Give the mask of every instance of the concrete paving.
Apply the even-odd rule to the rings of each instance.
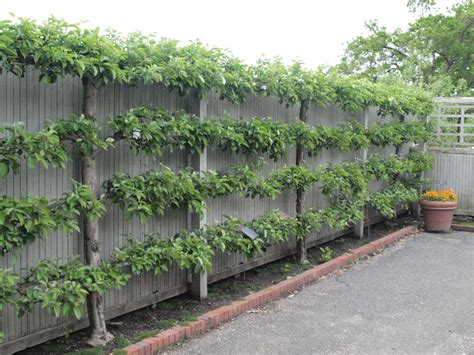
[[[474,354],[474,233],[454,232],[447,234],[432,234],[426,233],[406,239],[388,248],[382,253],[368,259],[306,287],[298,293],[259,308],[253,313],[247,313],[219,327],[176,347],[166,353],[179,354],[341,354],[367,353],[376,354],[399,353]]]

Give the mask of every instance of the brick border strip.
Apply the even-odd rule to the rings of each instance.
[[[372,254],[378,250],[387,246],[405,237],[418,231],[417,226],[408,226],[379,239],[371,242],[356,249],[349,253],[342,255],[277,284],[247,296],[241,301],[233,302],[232,304],[223,306],[199,316],[197,321],[190,322],[188,326],[176,326],[158,334],[155,337],[147,338],[123,349],[127,355],[150,355],[161,348],[181,341],[194,336],[203,331],[217,326],[247,311],[260,305],[277,299],[317,279],[349,264],[364,256]]]

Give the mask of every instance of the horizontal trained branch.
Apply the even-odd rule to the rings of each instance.
[[[37,198],[27,197],[16,199],[11,197],[5,196],[0,197],[0,255],[15,251],[39,238],[47,238],[50,231],[61,229],[67,234],[75,231],[79,232],[78,218],[82,211],[92,218],[100,218],[105,212],[105,207],[102,202],[97,200],[91,192],[88,186],[73,181],[73,191],[64,194],[60,199],[51,203],[45,198]]]
[[[383,147],[391,145],[397,146],[407,142],[425,142],[431,139],[434,126],[430,123],[422,123],[417,121],[384,123],[370,125],[367,131],[357,120],[349,120],[337,126],[312,126],[297,120],[287,123],[274,121],[269,118],[254,118],[248,121],[239,120],[228,117],[203,120],[196,116],[181,112],[172,113],[163,109],[155,109],[144,107],[131,110],[125,114],[111,117],[108,122],[109,128],[114,132],[113,136],[105,138],[99,137],[101,130],[96,121],[88,119],[81,115],[48,123],[43,130],[36,132],[28,132],[20,125],[7,126],[1,129],[6,135],[0,138],[0,177],[6,176],[10,170],[17,172],[20,166],[20,159],[26,158],[31,166],[39,162],[46,167],[52,165],[61,168],[70,157],[63,142],[73,142],[73,148],[83,156],[107,149],[117,140],[126,140],[134,152],[152,155],[160,154],[165,149],[184,149],[192,153],[199,153],[209,146],[236,153],[242,153],[248,156],[260,156],[267,153],[271,159],[277,160],[285,155],[289,147],[301,142],[310,156],[316,155],[325,149],[337,149],[345,151],[367,148],[370,144]]]
[[[109,123],[111,130],[117,132],[115,136],[126,140],[136,153],[160,154],[164,148],[181,148],[193,153],[202,152],[204,148],[209,146],[236,153],[243,153],[250,156],[259,156],[265,153],[275,160],[285,155],[289,147],[301,142],[310,156],[316,155],[325,149],[337,149],[345,151],[367,148],[370,144],[378,146],[397,145],[408,142],[425,142],[432,138],[433,125],[417,121],[374,124],[366,131],[363,125],[355,120],[349,120],[337,126],[313,126],[297,120],[287,123],[274,121],[268,118],[256,118],[246,121],[225,117],[218,119],[205,119],[179,111],[172,113],[166,110],[143,107],[133,109],[124,114],[111,117]]]
[[[104,182],[103,187],[109,200],[124,209],[128,217],[139,216],[143,223],[148,217],[165,214],[166,209],[186,206],[196,213],[201,213],[205,207],[205,200],[209,199],[238,194],[244,197],[259,198],[271,197],[275,198],[285,191],[308,190],[316,183],[320,184],[321,192],[335,199],[346,197],[366,189],[369,181],[374,179],[388,181],[399,175],[407,174],[413,179],[421,176],[421,172],[430,170],[432,159],[430,155],[413,150],[404,159],[395,155],[387,157],[372,155],[364,165],[357,161],[334,164],[313,169],[305,165],[297,166],[280,166],[266,178],[256,173],[251,166],[245,165],[231,167],[228,173],[213,171],[200,172],[187,169],[174,172],[166,166],[132,177],[126,174],[119,174]]]
[[[250,222],[245,222],[238,218],[231,218],[217,226],[207,226],[195,231],[183,231],[171,237],[162,237],[156,234],[147,235],[143,241],[131,240],[113,253],[112,259],[94,267],[82,264],[77,257],[71,258],[64,264],[58,260],[44,259],[34,268],[30,269],[26,277],[19,284],[19,277],[10,270],[0,270],[0,309],[7,303],[16,307],[19,316],[32,309],[34,305],[40,303],[42,307],[50,309],[57,317],[62,316],[75,315],[79,320],[83,315],[83,308],[87,295],[92,292],[103,293],[112,288],[122,288],[132,275],[152,271],[157,275],[168,270],[174,264],[183,269],[199,272],[212,269],[212,257],[217,249],[226,252],[239,252],[251,257],[261,254],[265,248],[273,244],[286,241],[291,237],[301,238],[305,235],[320,230],[323,225],[328,225],[334,228],[345,228],[363,217],[363,208],[367,202],[383,214],[388,215],[397,208],[418,198],[411,188],[400,183],[384,192],[369,193],[365,191],[327,207],[307,210],[301,218],[291,217],[277,210],[267,212]],[[257,235],[255,239],[248,238],[239,231],[245,225],[256,231]]]
[[[368,199],[368,205],[378,211],[383,216],[387,218],[393,218],[396,214],[396,207],[408,208],[411,202],[418,200],[419,196],[418,189],[404,185],[403,183],[398,182],[388,189],[381,191],[372,193]]]
[[[61,140],[57,132],[51,126],[37,132],[26,131],[22,123],[10,126],[0,127],[0,177],[5,177],[11,171],[18,172],[20,165],[20,159],[26,159],[30,167],[34,167],[38,162],[46,168],[50,165],[63,168],[69,157],[65,147],[61,144]]]

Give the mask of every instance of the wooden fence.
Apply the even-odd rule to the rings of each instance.
[[[172,235],[186,228],[195,228],[205,223],[212,224],[222,222],[225,215],[237,216],[250,220],[268,210],[279,209],[291,215],[295,214],[295,193],[284,193],[276,199],[249,199],[233,196],[208,201],[208,208],[203,219],[198,221],[183,208],[169,211],[162,217],[150,218],[147,223],[141,224],[137,218],[128,220],[117,206],[108,206],[108,213],[100,220],[102,258],[107,259],[113,250],[123,244],[128,238],[141,239],[145,233],[157,232],[164,236]],[[287,108],[272,97],[257,97],[249,99],[246,103],[237,105],[222,101],[212,95],[206,100],[182,98],[158,85],[144,85],[136,87],[110,85],[100,89],[98,96],[98,117],[101,122],[109,115],[124,112],[133,107],[147,104],[173,110],[183,109],[189,112],[218,119],[225,113],[246,120],[255,116],[268,117],[281,121],[297,118],[297,108]],[[47,120],[53,120],[81,113],[82,85],[78,78],[66,77],[53,84],[43,84],[38,81],[38,74],[29,68],[23,78],[7,74],[0,75],[0,124],[23,122],[28,130],[39,130]],[[200,169],[226,169],[231,165],[245,161],[246,157],[211,149],[196,157],[190,156],[184,151],[167,151],[158,157],[135,156],[124,143],[118,143],[116,148],[101,154],[98,158],[98,177],[101,182],[111,177],[113,173],[124,172],[134,175],[144,172],[162,163],[175,170],[191,165]],[[175,267],[157,277],[151,273],[135,276],[123,289],[106,292],[106,318],[111,318],[186,292],[190,289],[191,275]],[[79,321],[72,318],[58,318],[37,306],[34,311],[18,319],[13,309],[8,306],[3,312],[0,327],[7,335],[1,350],[2,354],[13,352],[62,335],[67,331],[76,330],[88,326],[87,318]],[[0,195],[44,197],[51,199],[58,198],[72,187],[71,179],[78,179],[79,161],[68,162],[66,169],[28,169],[24,161],[19,173],[0,180]],[[64,261],[70,256],[81,254],[83,241],[80,235],[65,236],[60,233],[53,233],[47,240],[36,240],[16,255],[16,263],[12,254],[0,258],[0,267],[12,269],[23,276],[28,269],[44,258],[59,258]],[[206,281],[210,283],[289,255],[296,249],[293,241],[270,247],[262,256],[248,261],[243,255],[218,253],[214,256],[213,269]],[[350,118],[349,114],[335,107],[324,109],[310,108],[308,124],[336,125]],[[316,157],[306,159],[310,166],[347,161],[363,156],[363,152],[343,152],[328,150]],[[320,232],[309,237],[309,246],[315,246],[350,230],[338,231],[325,228]],[[325,206],[328,202],[320,192],[318,186],[314,186],[313,190],[307,193],[306,207]],[[289,150],[286,158],[276,163],[270,162],[262,170],[262,174],[267,174],[280,164],[294,164],[295,151]],[[372,123],[382,120],[373,109],[356,117],[362,124],[367,118]],[[368,153],[392,154],[395,148],[380,148],[370,147]],[[368,224],[374,222],[378,217],[369,211],[366,216]],[[382,188],[381,183],[373,182],[370,189],[375,190]]]

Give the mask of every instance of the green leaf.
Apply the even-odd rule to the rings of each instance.
[[[0,177],[5,177],[7,176],[9,172],[9,168],[8,165],[3,162],[0,162]]]
[[[77,319],[82,319],[83,313],[83,307],[82,305],[78,305],[79,306],[75,306],[73,309],[74,314]]]

